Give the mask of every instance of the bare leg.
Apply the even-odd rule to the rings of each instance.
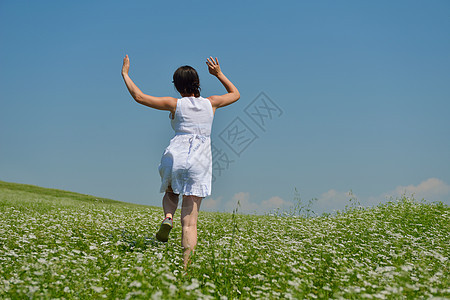
[[[167,189],[162,201],[165,218],[169,217],[173,219],[173,215],[174,215],[177,208],[179,199],[179,195],[174,193],[173,192],[171,187],[169,185],[169,188]]]
[[[182,235],[182,241],[184,265],[186,269],[190,256],[194,249],[197,243],[197,224],[198,214],[202,198],[195,196],[183,196],[183,199],[181,213]]]

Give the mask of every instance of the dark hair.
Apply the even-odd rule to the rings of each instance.
[[[195,97],[200,97],[200,89],[201,91],[199,77],[196,70],[190,66],[182,66],[178,68],[175,72],[173,76],[173,82],[178,92],[183,95],[189,95],[194,94]]]

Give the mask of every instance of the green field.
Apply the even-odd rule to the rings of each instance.
[[[340,213],[317,217],[303,217],[257,216],[226,213],[213,213],[201,212],[199,218],[199,243],[192,263],[186,273],[183,269],[180,241],[181,227],[177,221],[168,244],[155,242],[153,236],[162,218],[162,208],[129,204],[75,193],[32,186],[0,182],[0,299],[50,298],[81,299],[101,298],[114,299],[215,299],[256,298],[271,299],[338,298],[353,299],[450,298],[449,263],[449,206],[441,203],[426,203],[405,197],[373,208],[364,209],[351,207]]]

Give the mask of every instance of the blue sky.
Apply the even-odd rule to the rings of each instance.
[[[266,212],[280,205],[285,208],[293,204],[296,187],[303,201],[318,197],[314,207],[317,213],[344,208],[349,202],[349,190],[364,205],[373,205],[388,197],[414,193],[416,197],[450,204],[450,38],[449,1],[355,1],[227,2],[71,1],[1,1],[0,7],[0,180],[64,189],[136,203],[160,205],[158,164],[163,151],[173,134],[167,113],[150,109],[135,103],[128,93],[120,75],[123,56],[129,54],[131,62],[130,76],[146,94],[178,97],[171,82],[172,74],[177,67],[188,64],[199,70],[203,97],[226,92],[219,82],[208,74],[204,60],[211,55],[218,57],[223,71],[240,90],[241,98],[237,103],[217,111],[213,128],[213,143],[234,162],[219,174],[216,169],[212,196],[203,200],[202,209],[214,211],[232,211],[239,199],[242,212]],[[237,117],[258,136],[238,157],[219,136]],[[267,119],[262,130],[245,112],[262,91],[282,112]]]

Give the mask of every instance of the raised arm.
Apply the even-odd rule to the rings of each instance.
[[[223,107],[231,104],[235,102],[240,99],[240,94],[238,90],[228,78],[222,73],[217,57],[216,56],[215,61],[211,56],[209,59],[208,57],[206,63],[208,67],[210,74],[216,76],[226,89],[228,93],[223,95],[216,95],[208,97],[211,103],[214,110],[220,107]]]
[[[155,109],[171,111],[173,113],[175,113],[177,99],[172,97],[156,97],[144,94],[134,83],[128,75],[130,64],[129,58],[127,54],[123,61],[122,72],[122,76],[129,91],[131,95],[135,100],[135,101],[139,103]]]

